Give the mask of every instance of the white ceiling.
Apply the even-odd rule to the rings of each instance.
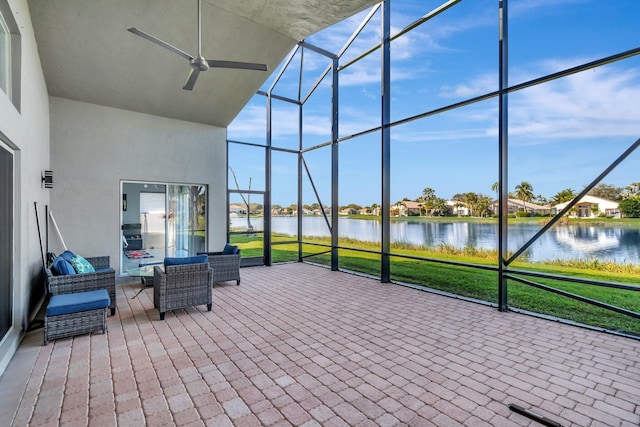
[[[136,27],[192,55],[197,54],[197,0],[28,0],[30,11],[49,95],[210,125],[226,127],[240,111],[297,42],[374,4],[380,0],[202,0],[202,53],[204,58],[268,64],[269,72],[227,69],[210,69],[200,75],[193,91],[181,90],[190,69],[188,61],[176,54],[127,31],[131,27]]]

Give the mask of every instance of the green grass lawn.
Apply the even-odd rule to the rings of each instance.
[[[463,296],[493,303],[498,302],[498,272],[494,271],[391,256],[391,279],[395,281],[419,285]],[[597,327],[640,335],[640,322],[634,318],[523,284],[513,280],[508,280],[508,303],[511,307],[569,320]],[[546,263],[535,263],[521,262],[512,264],[514,269],[611,282],[638,284],[640,275],[640,266],[593,261],[554,261]],[[640,312],[640,292],[546,279],[523,277],[528,280],[632,311]],[[434,259],[454,261],[478,265],[497,266],[497,256],[495,251],[478,250],[473,248],[457,249],[444,245],[434,248],[420,248],[402,245],[392,245],[391,252],[397,255],[408,255]],[[339,268],[380,277],[380,254],[361,252],[347,249],[339,249]],[[262,256],[262,235],[253,236],[233,235],[232,243],[241,245],[243,256]],[[303,244],[303,255],[307,261],[330,266],[330,253],[324,253],[328,247]],[[296,261],[298,257],[298,244],[273,245],[272,262]],[[350,248],[376,251],[380,248],[376,244],[341,238],[340,244]],[[324,244],[330,244],[329,238],[304,238],[305,242]],[[274,242],[291,241],[291,237],[274,235]]]

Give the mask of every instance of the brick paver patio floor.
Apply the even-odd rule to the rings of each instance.
[[[132,299],[140,284],[119,285],[117,315],[108,318],[108,334],[62,339],[41,347],[42,329],[29,333],[0,381],[1,417],[17,426],[86,425],[100,426],[223,425],[308,426],[537,426],[541,425],[509,410],[512,402],[566,426],[638,426],[640,422],[640,341],[555,323],[514,313],[500,313],[493,308],[305,264],[243,268],[241,286],[230,283],[215,287],[213,312],[202,306],[168,313],[164,322],[153,307],[151,288]]]

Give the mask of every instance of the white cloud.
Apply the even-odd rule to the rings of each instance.
[[[330,135],[331,131],[331,122],[330,118],[321,116],[313,115],[305,115],[303,130],[304,134],[310,135],[325,136]]]
[[[380,119],[379,108],[377,114],[371,114],[370,111],[357,107],[357,105],[350,106],[341,108],[339,114],[340,118],[339,127],[339,131],[341,136],[354,134],[380,125]]]
[[[511,93],[508,99],[509,136],[511,144],[544,144],[559,140],[579,140],[618,137],[636,138],[640,133],[640,70],[615,64],[593,69]],[[445,131],[418,132],[410,139],[425,140],[468,138],[478,138],[498,135],[497,100],[457,110],[441,116],[445,123],[454,123],[456,127]],[[457,85],[443,86],[439,95],[444,98],[466,99],[497,90],[497,76],[480,75]],[[525,81],[588,61],[581,58],[571,58],[562,60],[548,60],[529,66],[527,75],[520,75],[517,81]]]
[[[488,136],[488,132],[486,128],[480,127],[470,127],[466,128],[461,128],[429,131],[425,130],[412,130],[407,132],[400,130],[392,131],[392,139],[401,142],[410,142],[451,141],[455,142],[481,138]]]
[[[479,76],[478,76],[468,82],[463,83],[453,86],[446,85],[441,87],[440,90],[439,96],[445,98],[459,98],[466,99],[470,98],[495,91],[498,89],[498,76],[495,74],[484,74]]]
[[[640,132],[640,73],[635,69],[626,69],[619,66],[604,66],[523,90],[510,96],[509,106],[510,134],[530,141],[552,139],[591,139],[605,137],[637,137]]]
[[[242,114],[235,119],[229,127],[229,138],[234,140],[257,139],[264,141],[266,133],[266,106],[249,105],[243,110]],[[274,141],[281,139],[289,138],[293,135],[298,136],[298,118],[297,113],[285,110],[276,112],[274,119],[274,124],[272,128],[272,137]],[[325,136],[330,135],[331,123],[330,118],[323,116],[305,112],[303,124],[303,130],[306,135]]]
[[[607,137],[622,137],[637,138],[640,133],[640,71],[615,64],[590,70],[509,94],[509,134],[511,144],[543,144],[558,140],[592,139]],[[461,109],[441,117],[456,123],[446,130],[422,131],[415,125],[411,126],[411,132],[393,132],[394,138],[407,141],[449,140],[492,137],[497,136],[497,101]],[[230,138],[251,137],[265,137],[266,110],[264,106],[248,106],[230,128]],[[368,108],[340,107],[340,135],[349,135],[378,125],[379,108],[371,113]],[[455,86],[442,88],[441,96],[467,98],[494,90],[496,76],[481,75]],[[565,59],[561,61],[550,60],[530,65],[527,79],[533,78],[586,61],[579,59]],[[305,113],[305,134],[324,137],[330,134],[330,120],[328,116],[316,115]],[[273,129],[274,140],[297,134],[297,114],[288,117],[280,112]],[[379,83],[379,71],[354,68],[356,72],[341,78],[341,86],[350,84]],[[364,87],[358,93],[364,102],[371,99],[369,93]]]
[[[238,139],[250,137],[254,137],[258,135],[265,136],[266,126],[266,107],[254,105],[246,105],[242,111],[234,120],[230,125],[228,129],[230,139]]]

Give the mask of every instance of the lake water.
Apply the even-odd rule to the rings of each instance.
[[[582,225],[556,225],[539,238],[526,252],[528,259],[534,261],[553,259],[593,259],[613,261],[620,263],[640,264],[640,228],[609,226]],[[416,221],[391,221],[391,240],[395,243],[399,242],[433,247],[443,243],[459,248],[470,246],[485,249],[497,249],[497,224],[491,224],[470,222]],[[364,220],[341,217],[339,221],[339,237],[374,242],[381,242],[381,223],[377,220]],[[542,226],[536,223],[510,225],[508,247],[510,251],[514,252],[530,239]],[[330,237],[324,217],[309,216],[303,218],[303,236]],[[272,232],[293,235],[297,235],[297,217],[272,217]],[[246,218],[236,218],[231,219],[231,227],[243,228],[247,226]],[[252,218],[251,222],[255,230],[263,230],[262,218]]]

